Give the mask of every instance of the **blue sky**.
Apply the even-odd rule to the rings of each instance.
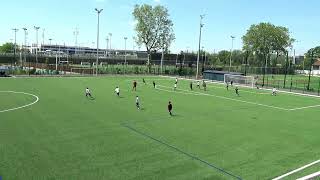
[[[280,25],[288,27],[291,33],[292,37],[299,41],[293,45],[299,55],[310,48],[320,44],[320,26],[319,19],[320,15],[318,11],[320,6],[320,0],[308,0],[308,1],[296,0],[188,0],[181,1],[175,0],[53,0],[6,0],[1,2],[0,11],[0,44],[7,42],[14,38],[14,34],[11,28],[19,28],[17,35],[17,43],[22,44],[24,37],[22,27],[28,27],[28,44],[34,43],[36,39],[35,31],[32,27],[35,25],[45,29],[45,43],[49,43],[48,39],[52,38],[54,43],[71,45],[75,45],[75,38],[73,32],[77,26],[79,30],[78,43],[82,45],[93,46],[92,42],[96,42],[96,25],[97,19],[94,8],[104,8],[100,18],[100,47],[106,47],[106,37],[108,33],[112,32],[112,48],[124,48],[124,42],[123,37],[128,37],[127,45],[129,50],[133,48],[134,22],[131,14],[134,4],[138,4],[147,3],[153,5],[161,4],[167,7],[174,23],[174,30],[177,38],[170,48],[174,52],[189,49],[189,51],[197,49],[199,25],[199,14],[205,14],[202,45],[210,52],[231,48],[231,42],[230,35],[236,36],[234,47],[239,50],[242,46],[241,37],[245,34],[250,25],[262,22],[270,22],[276,25]],[[42,42],[42,29],[39,32],[39,42]]]

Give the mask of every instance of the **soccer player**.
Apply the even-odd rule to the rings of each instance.
[[[140,103],[139,98],[140,97],[136,96],[136,106],[139,111],[140,109]]]
[[[204,80],[203,81],[202,86],[203,84],[204,91],[206,91],[206,84]]]
[[[134,79],[133,85],[133,89],[132,90],[136,91],[137,83]]]
[[[153,87],[156,88],[156,84],[154,80],[153,83]]]
[[[276,88],[274,87],[272,90],[272,96],[276,96],[277,92]]]
[[[230,82],[231,86],[233,86],[233,81]]]
[[[172,111],[173,107],[171,101],[169,101],[168,108],[168,110],[171,117],[172,115]]]
[[[176,91],[177,87],[177,83],[175,83],[174,86],[174,91]]]
[[[178,78],[176,78],[175,81],[176,85],[178,82]]]
[[[85,91],[85,94],[87,98],[88,96],[92,98],[91,92],[89,88],[87,87]]]
[[[190,88],[192,92],[193,89],[193,85],[192,80],[190,83]]]
[[[237,86],[235,89],[235,91],[237,95],[238,97],[239,95],[239,90]]]
[[[197,86],[200,90],[200,81],[197,81]]]
[[[144,78],[143,79],[143,83],[146,84],[146,82]]]
[[[118,97],[120,96],[120,88],[118,87],[116,87],[115,91]]]
[[[226,85],[226,89],[229,90],[229,85],[227,81]]]

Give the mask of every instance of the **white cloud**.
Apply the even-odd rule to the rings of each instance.
[[[160,3],[161,0],[154,0],[155,3]]]

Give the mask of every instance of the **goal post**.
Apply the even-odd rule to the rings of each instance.
[[[229,85],[232,81],[234,83],[232,84],[245,86],[252,87],[252,89],[255,85],[255,78],[252,76],[235,75],[233,74],[224,74],[224,83],[229,83]]]

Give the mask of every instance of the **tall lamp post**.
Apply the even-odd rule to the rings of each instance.
[[[34,28],[36,31],[36,67],[34,68],[37,68],[38,60],[38,31],[40,28],[41,27],[34,26]]]
[[[100,14],[103,10],[104,9],[99,9],[95,8],[95,10],[97,13],[98,20],[97,25],[97,50],[96,65],[96,77],[98,74],[98,67],[99,53],[99,20]]]
[[[109,42],[110,44],[109,49],[111,50],[112,49],[111,44],[112,33],[109,33]]]
[[[13,28],[15,29],[11,29],[13,30],[15,35],[14,44],[14,61],[16,61],[16,34],[18,31],[18,29],[17,28]],[[11,62],[11,70],[13,73],[13,68],[12,70],[13,66],[13,62]]]
[[[232,63],[232,59],[233,49],[233,45],[235,37],[236,36],[230,36],[232,41],[232,43],[230,53],[230,59],[229,64],[230,62],[229,67],[229,72],[230,74]]]
[[[127,63],[126,60],[127,53],[126,50],[126,42],[128,38],[126,37],[124,37],[125,45],[125,56],[124,54],[125,60],[125,65]]]
[[[27,45],[26,47],[27,35],[27,28],[23,27],[25,28],[21,28],[24,30],[24,46],[23,50],[24,56],[24,61],[23,66],[25,62],[26,64],[26,49]]]
[[[108,50],[109,38],[107,36],[106,41],[106,58],[108,55]]]
[[[204,25],[202,22],[203,19],[205,15],[200,15],[200,26],[199,41],[198,51],[197,62],[197,66],[196,75],[196,79],[198,79],[199,73],[199,64],[201,49],[200,50],[201,44],[202,28]]]
[[[49,44],[51,47],[51,43],[53,39],[51,38],[47,39],[49,40]]]

